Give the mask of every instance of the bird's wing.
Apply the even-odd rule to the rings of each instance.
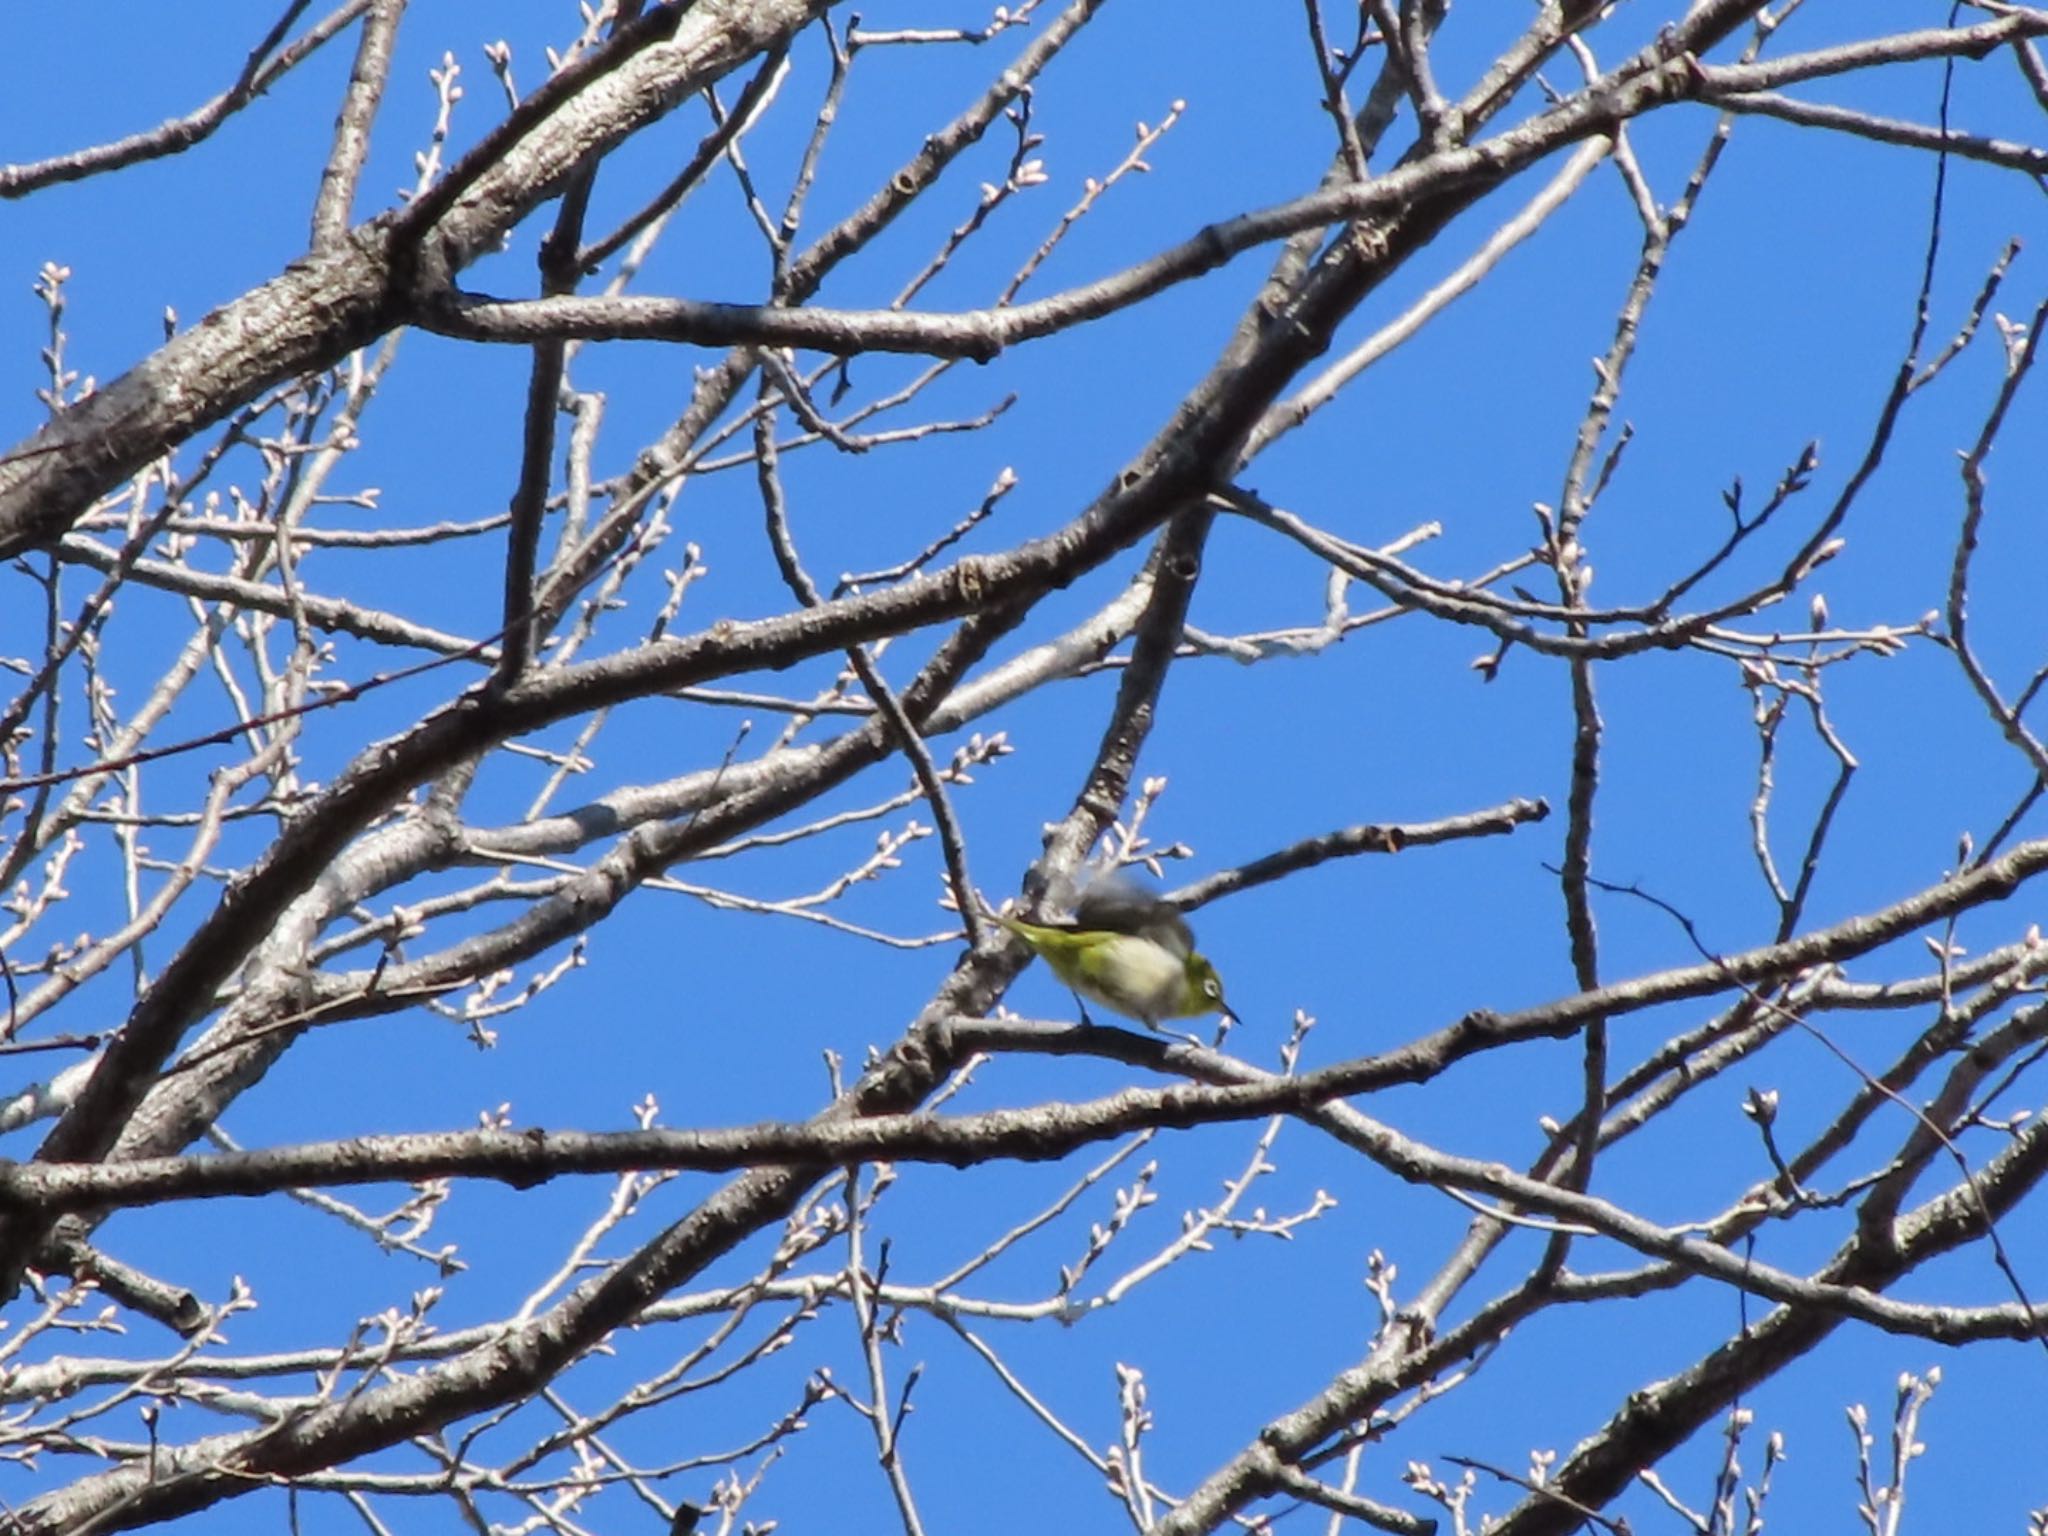
[[[1193,951],[1194,942],[1191,930],[1174,904],[1120,876],[1104,875],[1091,882],[1074,903],[1074,927],[1122,933],[1148,939],[1185,960]]]

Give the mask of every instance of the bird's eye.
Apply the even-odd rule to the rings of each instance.
[[[1204,989],[1205,995],[1211,998],[1220,1000],[1222,993],[1220,981],[1213,977],[1204,982]]]

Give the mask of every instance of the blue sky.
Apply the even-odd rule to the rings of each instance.
[[[1652,305],[1619,413],[1637,433],[1589,528],[1597,603],[1643,600],[1723,536],[1723,492],[1739,476],[1753,507],[1809,441],[1820,444],[1815,486],[1701,600],[1726,597],[1796,546],[1862,454],[1898,363],[1925,254],[1932,158],[1760,119],[1743,120]],[[227,1126],[246,1145],[393,1130],[453,1129],[509,1102],[515,1124],[620,1128],[650,1091],[670,1124],[730,1124],[815,1111],[828,1091],[820,1054],[886,1046],[925,1002],[959,947],[884,949],[810,926],[643,892],[591,937],[587,966],[505,1023],[494,1050],[423,1014],[320,1031],[244,1100]],[[1599,354],[1635,262],[1637,221],[1607,166],[1475,291],[1250,468],[1242,483],[1337,534],[1373,544],[1430,521],[1444,526],[1411,557],[1445,577],[1476,575],[1538,536],[1530,504],[1555,500]],[[1525,652],[1486,684],[1469,665],[1487,643],[1407,618],[1309,660],[1185,662],[1172,674],[1144,772],[1169,780],[1147,830],[1193,847],[1176,880],[1257,857],[1313,832],[1546,797],[1560,813],[1568,780],[1566,676]],[[1300,1125],[1285,1127],[1256,1201],[1278,1213],[1327,1188],[1339,1207],[1290,1241],[1225,1241],[1075,1329],[1015,1328],[1001,1335],[1007,1360],[1096,1445],[1116,1437],[1112,1361],[1140,1365],[1159,1421],[1150,1470],[1182,1489],[1361,1353],[1375,1323],[1362,1269],[1379,1249],[1418,1285],[1464,1231],[1466,1212],[1434,1191],[1403,1186]],[[1296,8],[1113,3],[1053,70],[1033,101],[1049,183],[1008,210],[925,297],[937,309],[985,302],[1079,192],[1123,155],[1137,123],[1186,112],[1149,158],[1064,242],[1027,295],[1085,282],[1232,213],[1310,189],[1330,153]],[[787,463],[795,524],[813,573],[904,558],[980,501],[1001,469],[1022,477],[964,548],[1001,548],[1076,514],[1201,378],[1266,269],[1263,252],[1084,330],[954,370],[905,419],[978,415],[1014,392],[993,426],[858,457],[808,450]],[[1554,865],[1563,817],[1509,837],[1333,864],[1205,910],[1197,919],[1246,1024],[1235,1044],[1270,1066],[1296,1009],[1319,1021],[1305,1053],[1318,1065],[1431,1031],[1473,1009],[1534,1005],[1571,989]],[[69,366],[108,380],[159,343],[166,305],[186,323],[280,270],[303,246],[316,175],[353,43],[346,37],[180,158],[57,188],[0,210],[0,432],[10,443],[38,422],[45,318],[28,285],[43,261],[67,264]],[[1683,907],[1720,950],[1765,942],[1774,916],[1749,851],[1750,698],[1708,657],[1652,653],[1604,670],[1607,733],[1594,871]],[[1883,1419],[1899,1371],[1941,1366],[1908,1529],[2012,1529],[2048,1499],[2035,1433],[2040,1355],[2019,1345],[1944,1354],[1848,1327],[1751,1403],[1791,1453],[1770,1517],[1782,1530],[1856,1527],[1846,1404]],[[2026,786],[1951,658],[1925,641],[1831,671],[1827,698],[1861,769],[1838,822],[1808,923],[1838,921],[1933,883],[1967,831],[1982,841]],[[1402,1460],[1467,1455],[1522,1472],[1531,1446],[1567,1452],[1635,1386],[1680,1369],[1740,1324],[1738,1298],[1705,1284],[1518,1332],[1476,1379],[1367,1456],[1374,1495],[1421,1508],[1398,1488]],[[133,1],[70,9],[12,44],[0,70],[0,157],[10,162],[142,130],[231,80],[266,8]],[[230,1329],[238,1351],[326,1342],[432,1281],[283,1203],[137,1212],[110,1226],[110,1243],[211,1295],[236,1273],[264,1304]],[[479,518],[502,509],[516,475],[526,355],[412,334],[365,428],[347,483],[379,487],[387,523]],[[1110,1528],[1097,1480],[992,1391],[985,1371],[940,1325],[915,1317],[894,1369],[927,1362],[905,1450],[932,1529]],[[1997,338],[1988,333],[1910,408],[1843,550],[1815,581],[1835,623],[1903,627],[1941,604],[1961,505],[1955,455],[1973,439],[1998,382]],[[1793,1038],[1602,1163],[1596,1191],[1668,1222],[1714,1212],[1766,1167],[1738,1107],[1752,1084],[1783,1092],[1785,1136],[1818,1125],[1846,1094],[1845,1067],[1814,1042]],[[463,66],[457,149],[504,105],[480,48],[511,39],[522,87],[574,28],[573,8],[422,0],[407,16],[357,215],[389,207],[433,115],[426,75],[450,51]],[[1016,752],[958,796],[976,877],[993,898],[1016,891],[1044,824],[1064,814],[1099,738],[1112,674],[1058,688],[983,722]],[[809,227],[821,228],[865,195],[1020,44],[875,51],[858,61]],[[1363,1106],[1400,1129],[1469,1156],[1525,1165],[1541,1144],[1537,1118],[1571,1112],[1579,1057],[1570,1043],[1476,1061]],[[1994,458],[1973,611],[1979,645],[2011,692],[2041,663],[2042,491],[2048,481],[2037,385]],[[596,1181],[461,1190],[437,1233],[468,1257],[435,1319],[445,1328],[499,1316],[552,1267],[604,1196]],[[1951,166],[1932,312],[1937,347],[2010,237],[2027,241],[1996,308],[2023,320],[2043,294],[2039,189],[2003,170]],[[1050,1168],[904,1169],[893,1264],[907,1282],[939,1274],[1105,1154]],[[891,1519],[863,1427],[835,1404],[769,1479],[757,1507],[789,1528],[885,1530]],[[1272,534],[1226,519],[1191,621],[1216,633],[1318,619],[1323,570]],[[493,547],[389,562],[323,557],[323,586],[471,636],[496,628]],[[744,469],[696,480],[677,506],[712,568],[683,623],[780,611]],[[766,296],[766,265],[729,177],[714,176],[645,271],[640,291],[749,302]],[[577,386],[608,395],[600,473],[617,473],[682,401],[707,355],[649,344],[589,348],[574,365]],[[662,700],[620,710],[572,798],[718,761],[739,714]],[[996,131],[931,198],[829,284],[822,302],[880,303],[1002,170]],[[1162,1163],[1131,1254],[1170,1239],[1249,1157],[1254,1127],[1173,1136],[1139,1154]],[[709,1406],[621,1431],[650,1460],[742,1439],[791,1399],[816,1354],[807,1346]],[[1451,227],[1348,324],[1332,355],[1364,338],[1442,276],[1538,183],[1502,191]],[[947,926],[936,844],[912,844],[904,868],[851,893],[840,915],[899,935]],[[354,705],[308,738],[308,774],[318,777],[457,689],[446,670]],[[874,826],[727,867],[677,873],[780,899],[831,880],[871,844]],[[591,226],[602,229],[669,173],[705,130],[692,104],[607,163]],[[800,44],[779,107],[747,141],[757,181],[779,200],[824,76],[815,36]],[[1130,1071],[1077,1058],[1024,1058],[985,1069],[966,1107],[1112,1090]],[[1678,927],[1641,902],[1605,896],[1597,908],[1611,978],[1690,962]],[[1957,74],[1954,121],[1974,131],[2039,140],[2039,109],[1996,55]],[[1948,8],[1905,0],[1810,1],[1778,46],[1937,25]],[[1697,157],[1712,117],[1674,108],[1634,131],[1645,174],[1667,204]],[[138,691],[183,604],[140,596],[119,619],[108,673]],[[1806,93],[1931,120],[1937,65]],[[1138,551],[1045,603],[1002,655],[1059,631],[1114,593]],[[1785,858],[1830,764],[1802,731],[1778,770]],[[1836,1014],[1822,1028],[1874,1069],[1924,1019]],[[991,1295],[1041,1295],[1077,1231],[996,1266]],[[506,295],[530,292],[543,215],[469,284]],[[1438,67],[1460,82],[1509,18],[1460,12]],[[2004,1286],[1979,1249],[1914,1282],[1994,1303]],[[2038,896],[1964,921],[1971,948],[2010,942],[2038,912]],[[1702,1016],[1660,1009],[1616,1028],[1621,1063]],[[961,5],[868,5],[870,27],[971,23]],[[2024,1216],[2002,1233],[2024,1279],[2048,1292],[2048,1252]],[[203,1517],[221,1531],[277,1529],[281,1502],[248,1497]],[[1695,1499],[1718,1452],[1710,1434],[1675,1457],[1666,1480]],[[477,805],[511,819],[541,770],[501,769]],[[1011,1006],[1039,1018],[1071,1006],[1041,967],[1019,981]],[[864,805],[907,781],[900,761],[871,771],[826,807]],[[1603,60],[1650,35],[1666,8],[1625,6]],[[59,1460],[0,1474],[11,1503],[76,1470]],[[865,357],[851,370],[873,395],[917,371],[914,360]],[[1917,939],[1855,970],[1860,980],[1924,972]],[[0,602],[0,652],[34,646],[34,610]],[[117,995],[85,992],[52,1028],[104,1027]],[[679,1178],[625,1234],[641,1234],[709,1181]],[[797,695],[830,680],[831,661],[752,681]],[[1766,1232],[1761,1258],[1811,1261],[1801,1229]],[[306,1531],[360,1529],[343,1508],[309,1499]],[[1670,1528],[1639,1491],[1620,1506],[1638,1530]],[[78,892],[80,925],[104,922],[111,893]],[[1497,1261],[1502,1284],[1541,1239],[1524,1235]],[[570,1389],[588,1407],[613,1368],[601,1362]],[[165,788],[192,787],[212,764],[173,766]],[[186,1408],[166,1439],[217,1428]],[[833,1368],[857,1379],[843,1317]],[[643,578],[623,645],[660,584]],[[918,643],[882,664],[900,682]]]

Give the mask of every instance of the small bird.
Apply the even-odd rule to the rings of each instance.
[[[1162,898],[1114,876],[1095,880],[1075,903],[1071,922],[1035,923],[998,915],[996,920],[1046,960],[1056,976],[1076,994],[1159,1030],[1161,1021],[1219,1013],[1235,1022],[1213,963],[1194,950],[1193,934],[1177,908]],[[1090,1022],[1084,1002],[1080,1005],[1084,1024]]]

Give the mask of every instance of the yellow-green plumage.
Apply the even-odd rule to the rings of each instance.
[[[1161,1020],[1228,1013],[1219,977],[1212,964],[1186,944],[1186,925],[1174,913],[1141,925],[1139,933],[1084,926],[1040,924],[999,916],[998,921],[1044,959],[1062,982],[1081,996],[1155,1028]]]

